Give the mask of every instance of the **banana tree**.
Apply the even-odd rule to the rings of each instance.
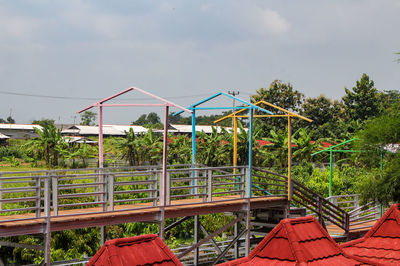
[[[61,131],[55,128],[55,126],[50,124],[51,125],[46,125],[42,127],[42,129],[35,128],[36,132],[38,133],[39,137],[34,139],[27,143],[28,147],[35,152],[43,156],[46,162],[47,167],[51,167],[58,166],[58,162],[60,153],[60,150],[65,143],[61,135]]]

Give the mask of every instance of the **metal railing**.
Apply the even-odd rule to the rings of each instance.
[[[101,168],[19,172],[0,172],[0,223],[17,220],[35,219],[66,215],[78,215],[136,209],[141,208],[153,208],[160,205],[162,171],[159,166],[148,166],[144,167]],[[169,206],[183,204],[181,200],[190,199],[187,204],[203,203],[224,200],[234,200],[246,197],[246,187],[251,186],[246,179],[248,167],[211,167],[179,165],[168,166],[166,177],[166,200],[165,204]],[[274,178],[258,176],[256,171],[252,182],[259,187],[253,187],[252,193],[256,196],[258,191],[267,189],[269,194],[264,196],[273,196],[280,195],[281,188],[285,186],[283,181],[279,180],[279,185]]]
[[[355,231],[370,228],[371,226],[371,222],[374,222],[380,219],[383,209],[381,205],[373,203],[369,203],[362,205],[360,201],[360,196],[357,194],[352,194],[350,195],[344,195],[332,196],[327,198],[331,203],[339,207],[344,210],[346,210],[349,215],[349,223],[350,231]]]
[[[321,196],[292,179],[291,184],[292,188],[291,203],[305,207],[310,213],[316,216],[322,226],[326,228],[325,222],[334,224],[345,231],[345,234],[348,235],[350,228],[350,215],[346,211],[330,202]],[[268,185],[273,187],[266,190],[268,192],[276,192],[280,191],[285,192],[287,191],[287,176],[281,174],[258,168],[253,168],[263,177],[272,176],[268,179],[275,181],[270,185],[271,180]],[[259,184],[263,183],[256,183]]]

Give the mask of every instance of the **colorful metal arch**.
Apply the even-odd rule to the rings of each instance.
[[[255,103],[256,106],[264,104],[276,109],[285,113],[287,113],[283,115],[279,114],[261,115],[253,115],[251,112],[250,115],[238,115],[247,109],[242,109],[238,111],[232,113],[226,116],[214,121],[215,124],[226,119],[230,118],[234,119],[234,155],[233,162],[235,167],[237,164],[237,118],[247,118],[251,116],[256,118],[275,117],[288,117],[288,198],[290,201],[291,195],[291,188],[290,184],[291,180],[291,117],[297,117],[306,121],[311,122],[313,121],[310,119],[290,111],[268,102],[262,100]]]
[[[253,114],[253,110],[258,110],[273,116],[272,112],[253,104],[231,95],[223,92],[219,92],[186,108],[192,111],[192,165],[196,165],[196,140],[195,142],[196,134],[195,127],[196,123],[195,120],[196,110],[205,110],[228,109],[232,109],[249,110],[250,115],[249,118],[249,173],[247,176],[248,180],[251,177],[252,159],[251,149],[252,145],[252,128]],[[241,106],[233,107],[235,106],[223,107],[197,107],[219,96],[224,96],[242,103],[248,106]],[[246,189],[246,194],[249,198],[251,195],[251,187]],[[173,114],[174,116],[178,115],[182,113],[182,110]],[[238,130],[236,128],[234,131]]]

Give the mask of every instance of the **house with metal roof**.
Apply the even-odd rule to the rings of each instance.
[[[141,126],[131,125],[103,125],[103,135],[108,136],[125,136],[125,132],[129,132],[130,129],[132,129],[136,135],[142,134],[147,132],[148,130],[145,128]],[[74,125],[62,130],[61,132],[64,136],[65,134],[69,135],[90,136],[97,136],[99,133],[99,127],[97,126],[75,125]]]
[[[345,243],[341,244],[341,248],[347,253],[359,259],[370,259],[374,264],[391,265],[400,265],[400,204],[393,204],[367,233],[364,237]]]
[[[229,132],[233,131],[231,127],[212,126],[210,125],[195,125],[195,127],[196,131],[201,132],[203,132],[207,134],[211,134],[212,133],[212,129],[213,127],[216,128],[218,134],[222,132],[222,128]],[[192,125],[171,124],[170,124],[174,133],[185,134],[192,134]],[[246,131],[249,129],[245,128]]]
[[[35,128],[39,129],[43,129],[40,125],[30,124],[6,124],[0,123],[0,133],[4,134],[10,138],[17,139],[29,139],[34,138],[39,136],[35,130]]]
[[[112,265],[113,266],[142,265],[157,265],[164,266],[183,265],[176,257],[164,242],[156,235],[152,234],[148,235],[145,235],[107,241],[86,265],[89,266],[95,265],[102,266]]]

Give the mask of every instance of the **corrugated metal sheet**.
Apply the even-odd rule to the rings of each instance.
[[[348,242],[341,245],[341,246],[345,252],[359,258],[367,258],[377,264],[390,265],[400,265],[400,204],[393,204],[385,213],[377,223],[373,226],[363,238]]]
[[[42,129],[43,128],[39,125],[33,124],[4,124],[0,123],[0,129],[5,129],[22,130],[34,130],[34,128]]]
[[[105,266],[109,265],[116,266],[141,265],[159,265],[163,266],[182,265],[176,257],[161,239],[156,235],[145,235],[141,236],[137,236],[128,238],[110,240],[106,242],[90,261],[85,265],[89,266],[93,265],[100,266]]]
[[[145,133],[149,130],[145,128],[146,127],[135,125],[104,125],[107,126],[111,126],[117,130],[123,132],[129,132],[129,131],[131,127],[135,134],[141,133]]]
[[[127,133],[131,127],[132,128],[135,134],[147,133],[145,132],[149,131],[145,128],[141,126],[119,125],[103,125],[103,134],[105,135],[118,136],[124,136],[126,131]],[[73,126],[63,130],[62,131],[63,134],[69,134],[90,135],[98,135],[99,131],[99,130],[98,126],[73,125]]]
[[[244,265],[370,265],[368,259],[355,259],[355,257],[345,254],[339,246],[313,217],[304,217],[295,219],[284,219],[273,229],[247,257],[233,261],[220,264],[221,266]]]
[[[211,134],[212,132],[212,128],[214,127],[216,128],[218,133],[219,133],[222,131],[222,127],[218,126],[199,125],[196,125],[196,131],[200,132],[202,131],[207,134]],[[192,131],[192,127],[191,125],[187,125],[171,124],[170,126],[174,128],[180,133],[191,133]],[[229,132],[232,131],[232,128],[230,127],[225,127],[223,128]],[[246,129],[245,129],[246,131],[248,130]]]

